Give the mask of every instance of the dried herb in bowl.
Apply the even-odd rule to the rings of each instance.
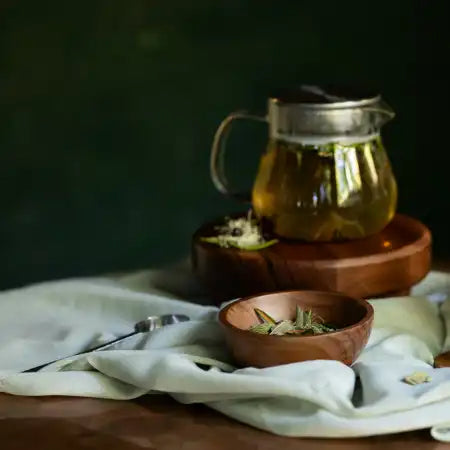
[[[256,308],[254,310],[256,315],[261,322],[250,327],[249,330],[256,333],[268,335],[289,336],[314,335],[336,331],[337,328],[325,323],[320,317],[314,314],[311,310],[305,311],[299,306],[297,306],[295,320],[287,320],[276,321],[268,314],[260,309]]]

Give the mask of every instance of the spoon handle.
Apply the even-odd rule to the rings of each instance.
[[[89,349],[64,358],[59,358],[53,361],[46,363],[21,372],[24,373],[36,372],[49,365],[66,358],[76,356],[83,354],[92,352],[102,350],[116,343],[135,335],[140,333],[140,331],[135,331],[128,334],[119,337],[113,340],[108,342]]]

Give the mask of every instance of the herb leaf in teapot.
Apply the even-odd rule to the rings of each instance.
[[[256,315],[260,322],[250,327],[249,330],[255,333],[268,335],[287,336],[314,335],[336,331],[336,328],[328,324],[324,324],[322,319],[314,314],[311,310],[305,311],[299,306],[297,306],[295,320],[284,319],[286,320],[275,321],[271,316],[261,309],[255,308],[254,310]]]

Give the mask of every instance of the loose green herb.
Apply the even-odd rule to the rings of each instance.
[[[257,316],[261,321],[261,322],[266,323],[273,325],[276,325],[277,322],[268,314],[262,310],[258,308],[254,308],[255,313]]]
[[[427,373],[423,372],[413,372],[412,374],[403,378],[403,381],[408,384],[413,385],[414,385],[431,382],[433,380],[432,379]]]
[[[227,248],[234,247],[242,250],[253,251],[257,251],[271,246],[277,243],[277,239],[266,240],[262,233],[261,227],[258,221],[252,217],[252,212],[250,211],[247,217],[243,217],[235,219],[226,218],[224,225],[215,227],[215,230],[219,233],[215,236],[205,237],[200,238],[201,241]]]
[[[256,308],[254,310],[256,315],[261,322],[250,327],[249,331],[261,334],[271,335],[286,336],[313,335],[326,333],[336,331],[336,328],[328,324],[324,324],[322,319],[314,314],[311,310],[307,311],[302,310],[298,305],[297,307],[295,320],[282,320],[277,322],[268,314],[260,309]]]
[[[251,327],[251,331],[261,334],[269,334],[273,327],[273,325],[268,323],[259,323],[261,324],[257,324]]]

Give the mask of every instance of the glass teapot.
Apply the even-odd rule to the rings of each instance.
[[[381,127],[395,116],[392,110],[376,93],[347,89],[303,85],[298,88],[283,90],[268,98],[268,116],[262,117],[239,112],[229,115],[220,125],[215,135],[211,153],[211,177],[219,192],[241,199],[251,200],[255,214],[270,224],[273,232],[280,237],[310,241],[332,241],[362,238],[378,232],[388,224],[395,214],[397,202],[397,185],[380,134]],[[269,122],[269,138],[266,151],[262,156],[251,196],[231,191],[223,171],[224,142],[232,122],[238,119],[248,119]]]

